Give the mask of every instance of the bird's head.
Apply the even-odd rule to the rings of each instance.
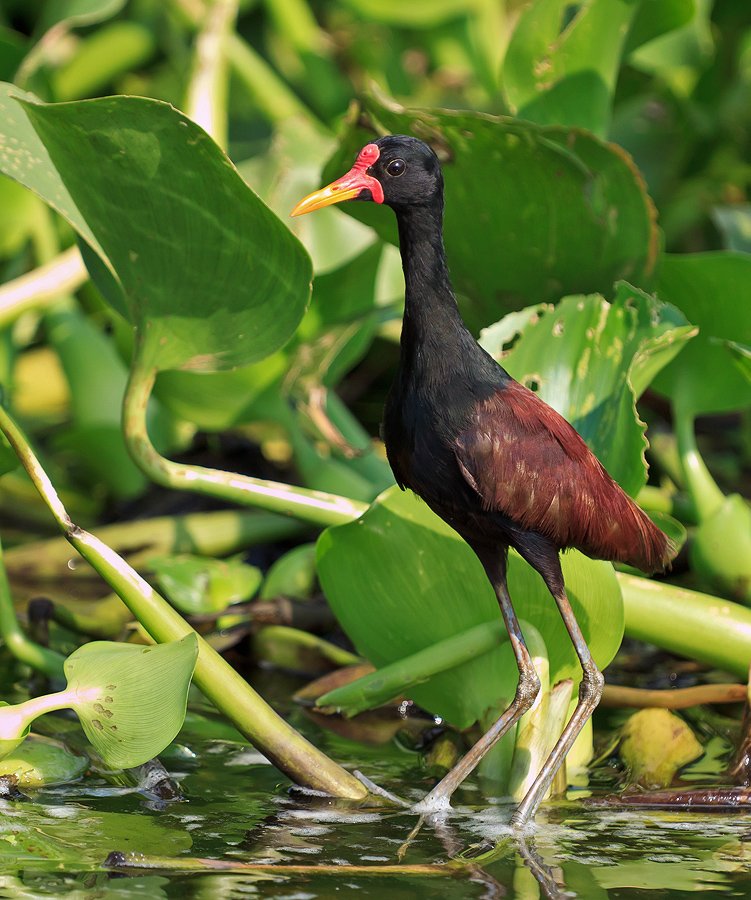
[[[291,212],[291,216],[298,216],[329,205],[352,199],[371,200],[395,208],[423,205],[441,202],[443,183],[439,161],[432,149],[420,140],[406,135],[388,135],[366,145],[359,152],[354,165],[345,175],[323,188],[309,195],[299,202]]]

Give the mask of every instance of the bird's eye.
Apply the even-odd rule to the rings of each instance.
[[[406,169],[406,162],[402,159],[398,158],[389,162],[386,167],[386,172],[393,177],[397,177],[403,174]]]

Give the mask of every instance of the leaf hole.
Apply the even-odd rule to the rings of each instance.
[[[518,331],[513,335],[505,342],[503,344],[501,348],[501,356],[507,355],[514,347],[521,338],[521,333],[522,332]]]

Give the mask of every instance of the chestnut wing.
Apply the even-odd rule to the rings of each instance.
[[[665,565],[670,548],[666,537],[612,479],[572,426],[530,390],[512,381],[476,406],[468,427],[455,439],[454,450],[462,475],[479,495],[486,510],[499,512],[523,528],[544,535],[560,548],[575,547],[594,557],[630,562],[648,572]]]

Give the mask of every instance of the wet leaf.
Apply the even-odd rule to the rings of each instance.
[[[89,762],[86,757],[71,753],[64,745],[52,739],[38,735],[31,735],[24,741],[23,746],[0,760],[0,776],[11,775],[18,779],[18,786],[22,788],[37,787],[68,783],[77,779],[86,771]]]
[[[245,564],[241,559],[222,560],[185,554],[181,555],[156,557],[149,560],[149,567],[155,574],[157,583],[174,607],[188,615],[205,614],[222,611],[230,605],[250,599],[258,589],[262,580],[262,574],[256,567]]]
[[[197,638],[193,633],[180,640],[148,647],[100,641],[89,643],[75,651],[65,662],[65,673],[68,680],[68,690],[76,693],[73,705],[88,739],[109,765],[120,768],[130,768],[148,761],[164,749],[178,733],[185,715],[188,689],[197,657]]]
[[[359,653],[380,668],[482,623],[498,621],[498,602],[480,564],[466,543],[411,492],[402,492],[396,487],[386,490],[361,518],[350,524],[327,529],[318,541],[318,574],[331,607]],[[410,691],[411,698],[434,714],[441,715],[457,727],[464,729],[512,698],[519,675],[508,644],[447,672],[440,673]],[[606,665],[618,648],[623,630],[623,610],[619,587],[611,564],[589,560],[573,550],[561,558],[571,603],[599,666]],[[509,588],[519,617],[537,627],[549,649],[551,682],[571,677],[577,684],[582,674],[554,602],[539,576],[513,552],[509,561]]]
[[[641,710],[630,717],[623,729],[623,737],[620,750],[620,756],[628,768],[630,782],[646,788],[661,788],[671,784],[678,770],[701,755],[704,749],[691,730],[682,719],[668,710],[652,708]]]
[[[558,300],[562,295],[595,292],[611,295],[613,283],[622,278],[641,285],[649,279],[656,259],[657,235],[652,204],[630,159],[616,147],[580,130],[487,116],[479,113],[438,110],[406,110],[389,101],[365,98],[363,113],[344,135],[340,149],[327,165],[322,180],[329,181],[346,171],[360,147],[383,133],[410,133],[431,143],[443,159],[446,190],[445,236],[448,260],[455,287],[463,297],[463,311],[472,329],[496,320],[501,313],[534,303]],[[393,213],[370,204],[346,202],[341,209],[372,226],[387,240],[398,243]],[[362,127],[363,120],[371,119],[372,127]]]
[[[566,297],[554,307],[540,305],[508,316],[481,332],[480,344],[518,380],[532,388],[576,428],[613,477],[634,497],[646,481],[647,468],[644,452],[647,446],[644,423],[639,419],[635,403],[656,373],[674,358],[695,331],[680,311],[622,283],[612,304],[600,296]]]

